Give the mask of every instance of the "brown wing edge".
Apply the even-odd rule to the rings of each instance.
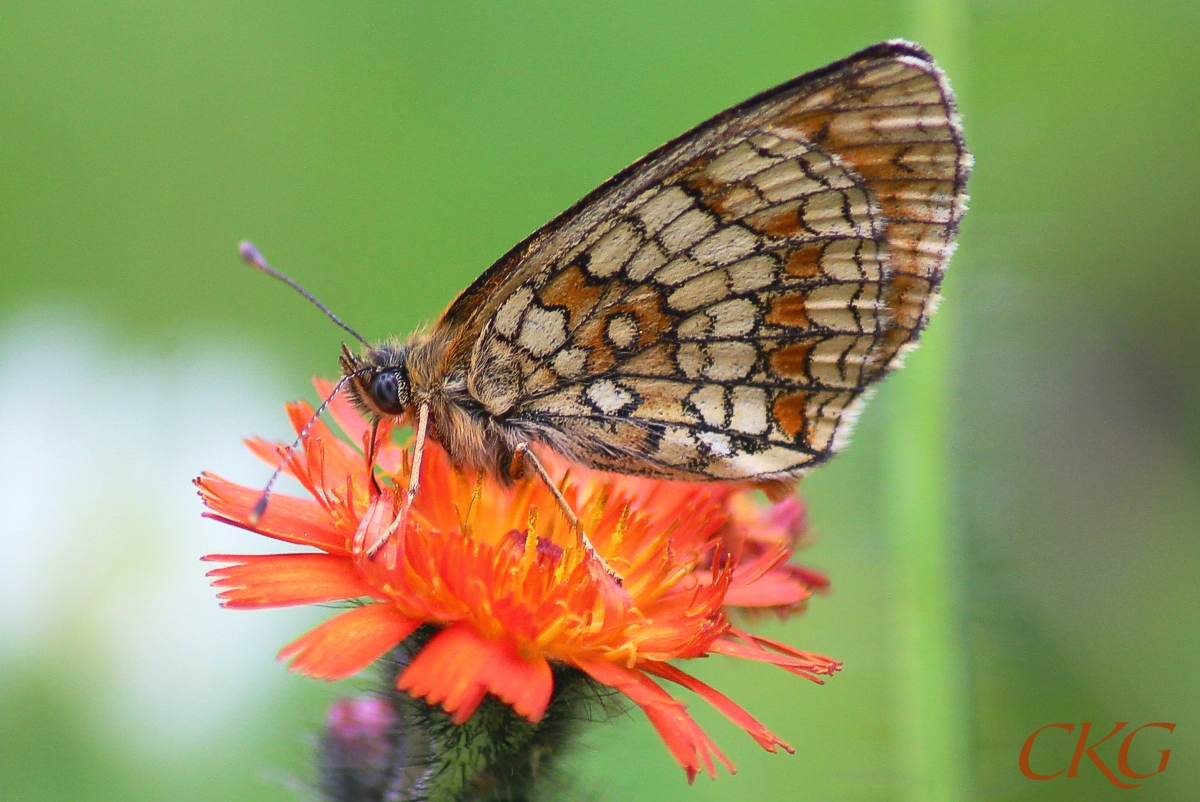
[[[654,161],[672,149],[762,104],[807,85],[817,88],[821,81],[848,68],[878,60],[911,57],[933,66],[933,58],[923,47],[904,40],[894,39],[873,45],[837,61],[799,76],[749,98],[721,112],[662,145],[618,172],[508,251],[456,297],[435,324],[438,329],[456,329],[467,325],[475,313],[496,289],[503,285],[513,268],[534,251],[544,241],[571,223],[583,210],[635,174],[646,164]]]

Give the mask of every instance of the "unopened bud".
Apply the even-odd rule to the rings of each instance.
[[[321,740],[319,765],[322,790],[330,802],[356,802],[379,799],[389,784],[396,765],[403,765],[403,755],[398,755],[398,715],[386,699],[376,696],[361,696],[337,700],[329,710],[324,734]]]

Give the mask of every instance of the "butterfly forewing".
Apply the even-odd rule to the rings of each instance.
[[[964,207],[969,160],[946,82],[926,53],[910,45],[889,42],[767,92],[723,113],[628,168],[512,251],[461,296],[438,323],[452,359],[464,362],[471,391],[489,412],[583,464],[625,472],[688,479],[764,479],[798,475],[827,458],[843,443],[868,386],[888,371],[928,320]]]

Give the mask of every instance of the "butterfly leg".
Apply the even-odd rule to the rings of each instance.
[[[369,480],[376,495],[382,494],[382,490],[377,480],[375,472],[375,462],[379,445],[379,439],[378,435],[380,422],[377,420],[372,427],[369,434],[369,438],[367,446],[367,460]]]
[[[422,403],[419,408],[413,460],[407,492],[401,501],[400,513],[393,523],[372,544],[367,544],[366,554],[369,559],[374,557],[387,541],[398,531],[402,531],[406,528],[412,505],[418,493],[420,482],[420,471],[428,433],[430,410],[428,403]],[[387,568],[392,569],[394,565],[389,564]]]
[[[578,517],[535,453],[530,448],[530,443],[521,443],[515,448],[511,471],[514,476],[519,478],[523,473],[526,460],[550,491],[571,528],[576,532],[580,544],[590,558],[598,563],[611,578],[619,585],[623,583],[623,579],[599,554],[583,530]]]

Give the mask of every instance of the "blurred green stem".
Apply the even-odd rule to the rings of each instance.
[[[959,532],[955,524],[949,454],[954,419],[952,386],[955,324],[952,300],[936,315],[919,348],[886,389],[890,399],[886,461],[886,512],[891,554],[895,678],[894,708],[902,798],[916,802],[958,802],[972,798],[972,743],[966,686],[964,634],[962,629]],[[962,84],[963,10],[955,0],[913,0],[917,41],[931,51],[960,89]],[[954,271],[963,269],[961,256],[954,263]]]

